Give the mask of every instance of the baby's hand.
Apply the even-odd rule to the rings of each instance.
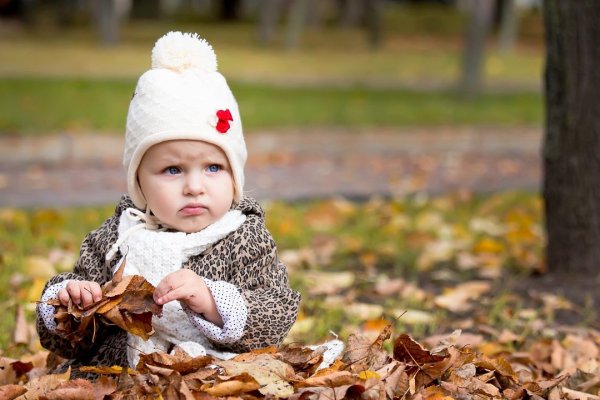
[[[181,269],[168,275],[160,281],[155,290],[154,295],[154,299],[157,304],[162,305],[174,300],[178,300],[186,305],[191,310],[196,313],[201,314],[208,320],[218,325],[222,326],[222,320],[218,313],[214,299],[204,280],[194,272],[188,269]]]
[[[68,306],[70,300],[75,304],[83,308],[84,308],[102,299],[102,291],[100,286],[97,282],[91,281],[83,281],[73,280],[68,282],[65,288],[59,291],[58,298],[63,306]]]

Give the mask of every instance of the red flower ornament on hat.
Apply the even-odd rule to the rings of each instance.
[[[229,109],[224,109],[226,110],[218,110],[216,113],[218,120],[216,124],[216,128],[219,133],[225,134],[230,129],[230,125],[229,121],[233,121],[233,119],[231,113]]]

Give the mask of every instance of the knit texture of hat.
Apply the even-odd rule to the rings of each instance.
[[[225,79],[217,70],[217,59],[212,47],[203,39],[194,34],[177,32],[169,32],[157,41],[152,51],[152,68],[144,73],[139,79],[129,107],[127,118],[123,164],[127,172],[128,191],[134,204],[141,209],[146,208],[146,201],[140,189],[137,178],[137,170],[144,154],[151,146],[166,141],[179,139],[186,140],[199,140],[213,144],[221,148],[227,157],[231,168],[235,191],[235,201],[240,201],[243,194],[244,176],[244,168],[247,157],[247,152],[237,103]]]

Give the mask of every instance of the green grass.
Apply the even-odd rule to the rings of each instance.
[[[487,93],[474,100],[463,99],[451,91],[418,91],[403,89],[377,89],[364,87],[342,88],[268,86],[245,83],[231,82],[231,86],[238,100],[245,128],[249,132],[267,128],[324,126],[347,127],[400,127],[422,125],[486,125],[507,126],[540,124],[542,119],[542,102],[540,94],[529,92]],[[121,79],[15,78],[0,79],[0,133],[41,134],[59,131],[85,132],[90,131],[105,131],[121,133],[124,128],[127,109],[135,84],[135,80]]]

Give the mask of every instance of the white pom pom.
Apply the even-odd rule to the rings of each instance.
[[[196,34],[177,32],[169,32],[159,39],[156,43],[152,51],[152,68],[165,68],[179,72],[192,68],[197,68],[207,72],[213,72],[217,70],[217,61],[216,56],[212,47],[207,41],[201,38]]]

